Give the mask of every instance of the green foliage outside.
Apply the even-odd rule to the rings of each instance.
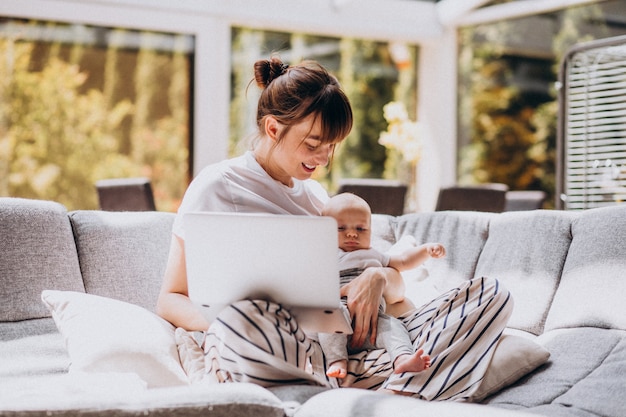
[[[89,72],[63,54],[59,45],[49,46],[47,56],[41,56],[42,44],[1,39],[0,45],[0,196],[7,196],[58,201],[70,210],[99,208],[95,184],[98,179],[143,176],[151,179],[158,210],[175,211],[186,186],[189,174],[188,151],[189,136],[188,129],[188,67],[184,56],[169,58],[166,71],[172,71],[170,89],[166,92],[168,105],[179,110],[160,115],[152,109],[158,98],[150,89],[158,89],[161,85],[155,77],[154,83],[146,83],[131,96],[122,97],[110,88],[94,88]],[[156,74],[155,64],[163,57],[146,48],[136,59],[137,76],[145,80]],[[122,74],[110,70],[107,86],[113,85]],[[107,59],[114,60],[116,53],[108,50]],[[74,47],[70,56],[77,58],[75,52],[82,47]]]
[[[546,207],[553,207],[555,186],[556,143],[558,112],[557,91],[553,88],[545,100],[538,102],[525,96],[515,84],[510,61],[507,57],[506,40],[511,37],[519,37],[523,31],[519,28],[528,28],[521,18],[519,22],[511,21],[460,30],[460,79],[459,90],[461,131],[469,131],[469,143],[461,147],[459,154],[459,184],[476,184],[494,182],[504,183],[514,190],[538,189],[546,191],[548,195]],[[583,22],[604,22],[604,17],[601,8],[596,5],[563,10],[560,16],[561,25],[552,43],[554,59],[545,65],[552,73],[552,80],[556,81],[560,63],[566,51],[574,44],[594,39],[589,33],[579,33]],[[609,36],[600,26],[595,36],[600,37]],[[481,38],[482,42],[476,43],[475,38]]]
[[[145,176],[151,178],[158,210],[175,211],[190,178],[189,153],[190,67],[193,63],[183,47],[164,52],[152,47],[150,33],[141,32],[139,49],[130,51],[113,42],[105,47],[45,43],[8,38],[0,39],[0,195],[55,200],[72,210],[98,208],[95,181],[106,178]],[[417,47],[409,47],[410,58],[401,66],[393,58],[389,43],[251,30],[237,28],[233,30],[233,61],[230,152],[234,155],[249,147],[248,139],[257,132],[254,120],[258,90],[251,82],[253,62],[276,51],[289,63],[315,58],[338,77],[353,104],[355,119],[353,132],[337,149],[331,169],[316,174],[332,193],[341,177],[406,179],[407,168],[399,156],[378,143],[380,133],[387,128],[382,109],[390,101],[404,102],[410,114],[416,114]],[[555,90],[541,100],[530,100],[515,84],[505,40],[520,33],[515,21],[460,30],[459,118],[462,143],[459,153],[459,183],[503,182],[513,189],[541,189],[547,191],[552,202],[555,182],[557,103]],[[569,46],[593,37],[578,31],[582,22],[604,20],[599,4],[561,11],[559,31],[553,40],[554,61],[547,64],[555,81],[560,59]],[[125,30],[112,30],[111,39],[124,39]],[[594,37],[607,36],[600,29]]]

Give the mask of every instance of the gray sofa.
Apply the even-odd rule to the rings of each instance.
[[[502,213],[442,212],[412,214],[397,217],[374,215],[374,246],[384,250],[397,250],[412,236],[418,241],[440,241],[448,247],[446,259],[429,261],[424,269],[406,273],[407,295],[417,303],[472,276],[497,276],[515,297],[515,310],[474,403],[432,403],[410,398],[348,388],[332,390],[308,386],[290,386],[267,389],[248,384],[212,384],[201,380],[203,361],[191,334],[173,328],[153,313],[169,244],[173,214],[160,212],[122,213],[94,211],[67,212],[64,206],[51,202],[0,197],[0,416],[110,415],[115,416],[169,415],[174,416],[476,416],[626,416],[626,311],[626,205],[580,212],[536,211]]]

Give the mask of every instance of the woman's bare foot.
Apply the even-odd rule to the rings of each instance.
[[[419,372],[429,368],[430,366],[430,356],[424,353],[423,349],[418,349],[413,355],[406,354],[398,356],[394,362],[394,373],[398,374],[406,372]]]
[[[342,379],[347,376],[347,360],[340,360],[332,363],[329,367],[326,373],[327,376]]]

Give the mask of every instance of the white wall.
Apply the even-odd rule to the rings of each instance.
[[[424,139],[422,158],[418,166],[418,184],[417,191],[419,211],[430,211],[434,209],[440,187],[456,184],[457,174],[457,41],[456,30],[449,28],[435,41],[422,44],[420,50],[418,80],[418,120],[427,124],[430,134]]]

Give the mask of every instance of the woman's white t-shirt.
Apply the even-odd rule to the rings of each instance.
[[[320,215],[323,207],[329,198],[325,189],[316,180],[309,180],[301,181],[293,178],[293,187],[289,187],[274,179],[259,165],[252,152],[248,151],[243,155],[211,165],[203,169],[188,187],[178,211],[172,232],[184,240],[183,214],[190,212],[204,211],[252,213],[284,214],[301,215]]]

